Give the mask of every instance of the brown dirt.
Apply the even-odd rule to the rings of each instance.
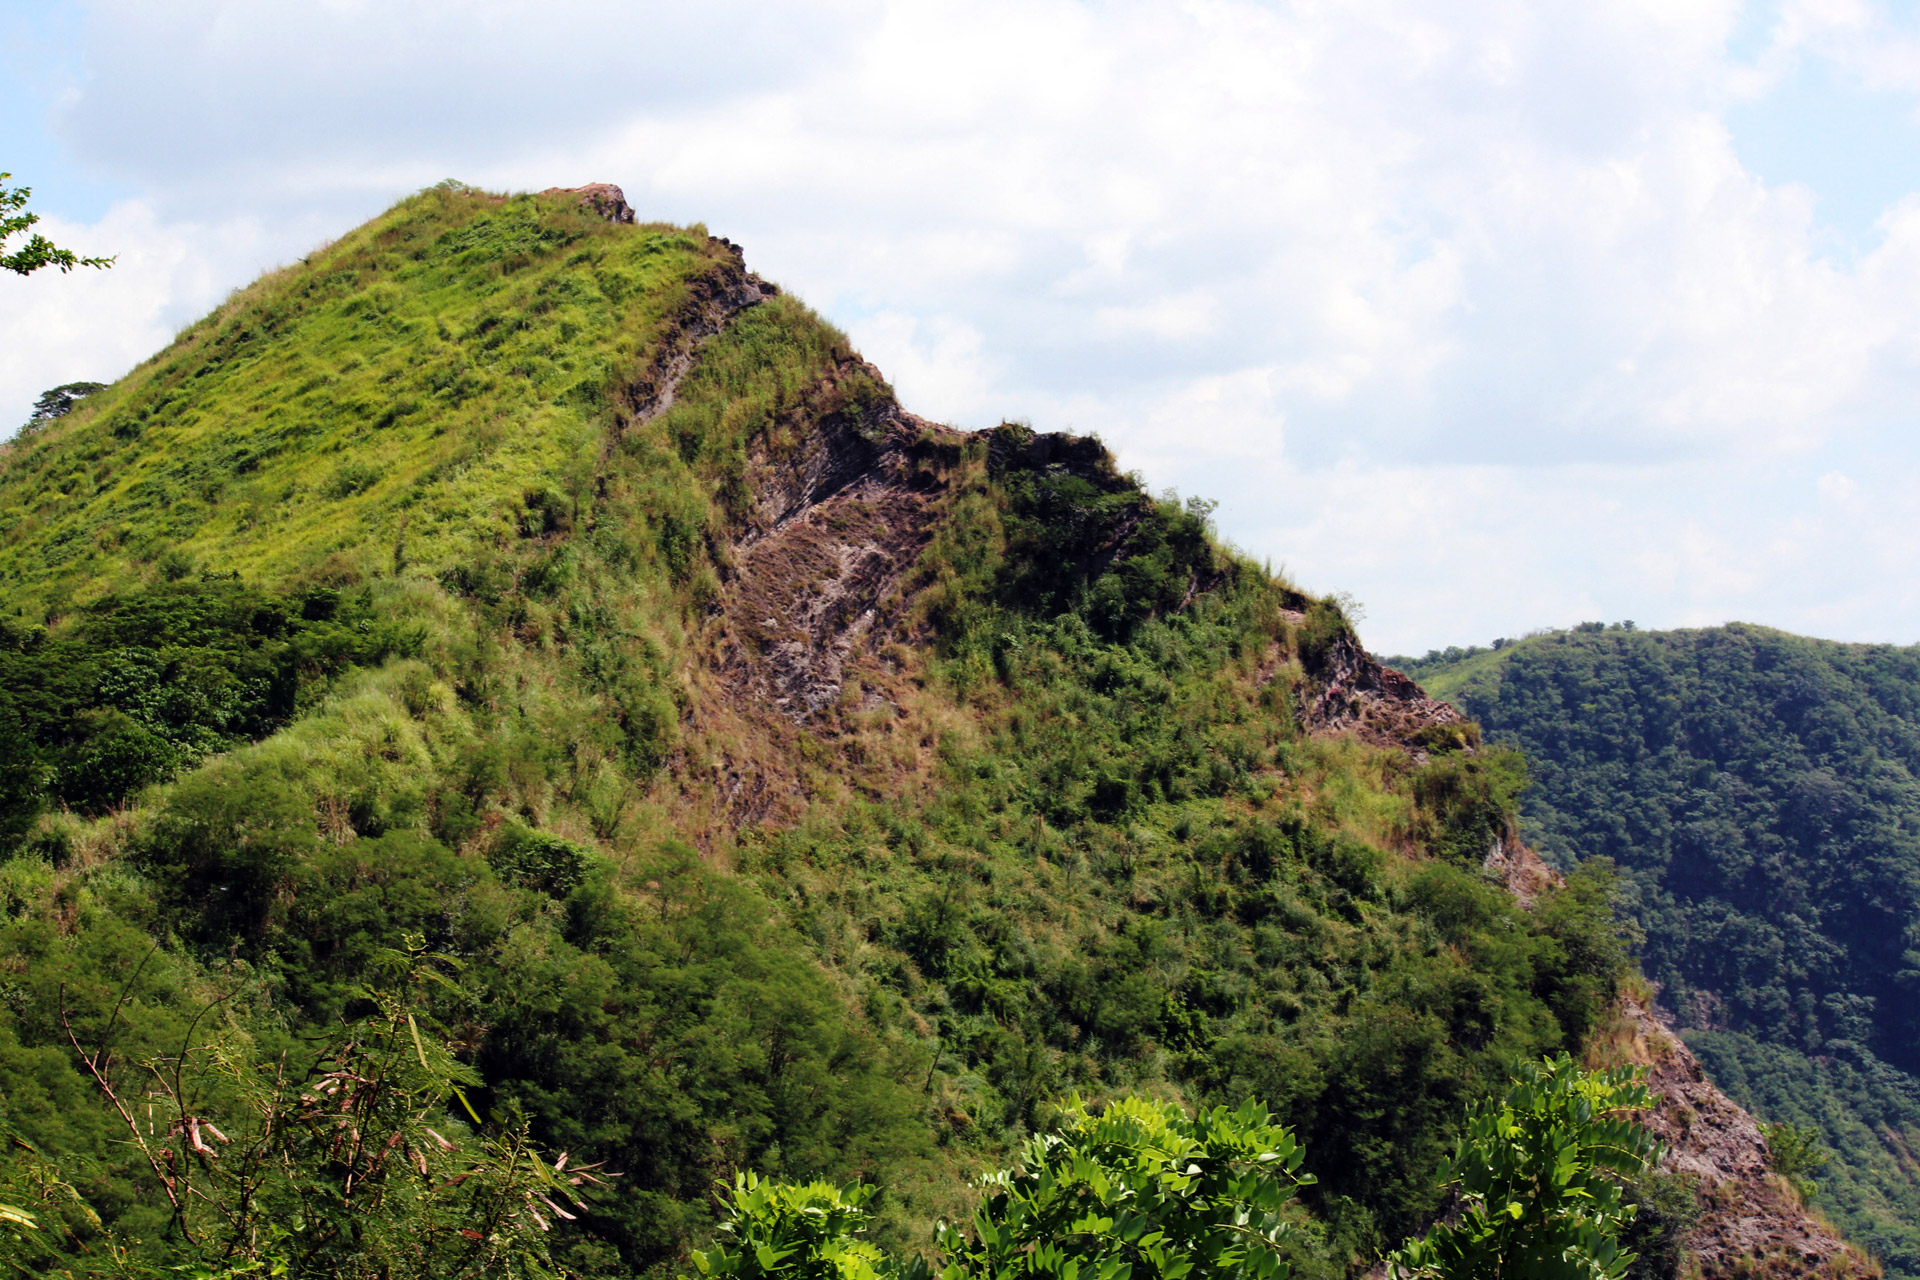
[[[739,678],[739,692],[762,700],[796,723],[805,723],[839,702],[853,651],[889,637],[898,611],[885,609],[929,539],[944,483],[938,472],[921,465],[929,448],[957,447],[964,436],[893,409],[879,424],[862,429],[840,419],[815,424],[811,446],[795,459],[752,458],[748,469],[754,514],[733,552],[733,577],[725,588],[722,611],[731,623],[732,643],[723,662]]]
[[[928,772],[916,737],[927,727],[908,711],[920,701],[919,683],[900,658],[911,601],[906,579],[930,539],[968,435],[907,414],[887,395],[862,407],[849,404],[848,387],[885,387],[875,369],[851,357],[804,394],[798,407],[768,430],[748,455],[745,513],[725,554],[725,579],[710,614],[708,650],[690,727],[714,745],[709,819],[724,829],[796,820],[814,796],[849,787],[876,799]],[[820,742],[833,739],[839,768],[824,768],[816,758]]]

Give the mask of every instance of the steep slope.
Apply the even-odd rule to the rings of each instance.
[[[1912,1155],[1920,1129],[1920,717],[1920,650],[1821,642],[1740,624],[1696,631],[1653,633],[1594,625],[1474,653],[1438,655],[1409,667],[1480,721],[1492,739],[1524,749],[1536,779],[1522,806],[1528,837],[1561,862],[1602,855],[1621,865],[1633,890],[1627,904],[1646,936],[1644,962],[1687,1041],[1716,1081],[1766,1119],[1817,1129],[1837,1158],[1820,1178],[1822,1201],[1853,1237],[1871,1246],[1895,1276],[1920,1276],[1920,1169]]]
[[[711,1227],[713,1181],[738,1171],[880,1180],[889,1238],[924,1247],[926,1225],[1069,1091],[1147,1089],[1201,1104],[1263,1096],[1301,1133],[1315,1174],[1295,1274],[1353,1273],[1440,1210],[1431,1176],[1468,1103],[1502,1085],[1513,1058],[1598,1043],[1626,970],[1604,876],[1534,877],[1523,904],[1487,876],[1488,851],[1512,850],[1517,761],[1363,654],[1341,614],[1218,547],[1199,507],[1154,499],[1096,443],[1009,426],[968,435],[914,418],[840,336],[700,231],[636,225],[612,188],[501,198],[452,185],[425,193],[236,298],[132,375],[9,447],[0,462],[0,719],[0,1122],[15,1136],[5,1185],[56,1220],[36,1266],[85,1266],[111,1232],[156,1266],[186,1255],[99,1081],[135,1097],[162,1065],[210,1120],[247,1104],[244,1083],[361,1013],[398,965],[435,963],[450,976],[408,996],[471,1078],[475,1109],[624,1175],[553,1238],[579,1275],[665,1274]]]

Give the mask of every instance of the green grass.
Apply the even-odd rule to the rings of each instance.
[[[719,253],[697,229],[613,227],[557,200],[433,189],[309,257],[248,287],[127,378],[40,433],[15,443],[0,464],[0,587],[18,615],[55,614],[133,580],[235,571],[250,580],[312,572],[338,556],[361,574],[440,570],[472,549],[515,537],[531,489],[555,487],[562,502],[577,504],[607,430],[610,393],[633,371],[692,276],[710,267]]]
[[[1410,662],[1401,667],[1399,660],[1389,658],[1382,661],[1398,667],[1417,680],[1431,698],[1458,703],[1467,687],[1495,680],[1507,650],[1481,651],[1457,663],[1434,665]]]

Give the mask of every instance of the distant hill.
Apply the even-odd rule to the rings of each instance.
[[[1567,867],[1585,858],[1610,857],[1627,873],[1629,908],[1644,934],[1643,966],[1716,1081],[1765,1118],[1818,1127],[1839,1158],[1822,1178],[1822,1200],[1855,1237],[1870,1244],[1898,1277],[1920,1276],[1920,823],[1920,648],[1831,643],[1744,624],[1664,633],[1588,624],[1489,648],[1386,659],[1479,720],[1490,739],[1525,751],[1534,783],[1522,799],[1523,830],[1546,856]]]

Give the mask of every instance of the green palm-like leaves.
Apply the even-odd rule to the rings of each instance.
[[[1623,1182],[1638,1177],[1661,1156],[1658,1142],[1627,1115],[1651,1107],[1652,1099],[1633,1068],[1581,1072],[1565,1055],[1519,1066],[1505,1099],[1478,1107],[1454,1157],[1441,1168],[1442,1181],[1457,1187],[1458,1215],[1400,1250],[1390,1261],[1390,1276],[1403,1280],[1620,1280],[1636,1256],[1617,1247],[1617,1234],[1633,1217],[1636,1206],[1624,1202]]]
[[[1277,1249],[1288,1228],[1279,1213],[1297,1186],[1314,1181],[1297,1173],[1303,1151],[1288,1129],[1273,1123],[1265,1107],[1250,1100],[1235,1111],[1219,1106],[1190,1118],[1172,1103],[1133,1096],[1116,1101],[1097,1116],[1076,1098],[1070,1101],[1058,1131],[1029,1141],[1022,1166],[987,1178],[988,1199],[972,1220],[971,1233],[944,1224],[939,1243],[951,1258],[941,1280],[1011,1280],[1015,1276],[1071,1280],[1284,1280],[1288,1270]]]
[[[1289,1227],[1279,1214],[1296,1187],[1314,1180],[1298,1173],[1302,1147],[1259,1103],[1204,1111],[1190,1119],[1173,1103],[1129,1096],[1112,1103],[1098,1116],[1073,1097],[1058,1128],[1027,1143],[1022,1165],[982,1180],[988,1197],[967,1228],[942,1223],[936,1237],[947,1259],[938,1280],[1014,1280],[1019,1277],[1077,1280],[1286,1280],[1289,1269],[1277,1250]],[[727,1196],[721,1242],[692,1256],[702,1280],[934,1280],[931,1268],[919,1259],[896,1259],[863,1238],[872,1186],[774,1183],[747,1173],[738,1175]]]
[[[700,1276],[715,1280],[876,1280],[897,1275],[925,1278],[924,1263],[902,1264],[862,1237],[870,1218],[865,1206],[876,1188],[856,1182],[841,1186],[819,1181],[804,1184],[778,1183],[747,1172],[737,1175],[723,1207],[726,1219],[719,1228],[721,1238],[711,1249],[693,1251],[692,1257]]]

